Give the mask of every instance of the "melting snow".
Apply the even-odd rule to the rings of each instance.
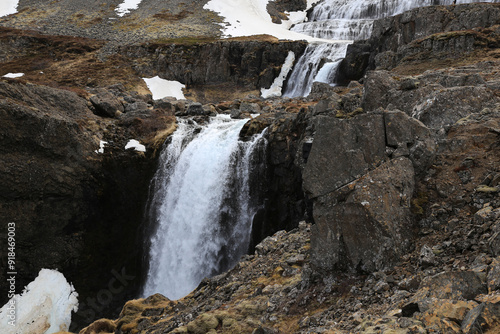
[[[122,2],[115,10],[117,13],[117,15],[121,17],[130,12],[130,10],[132,10],[137,9],[142,0],[126,0]]]
[[[281,69],[280,74],[277,76],[269,89],[261,88],[261,94],[263,98],[276,97],[280,97],[282,94],[282,87],[285,80],[288,74],[292,70],[295,59],[295,55],[293,51],[289,51],[288,55]]]
[[[0,333],[14,333],[48,334],[55,333],[61,331],[68,331],[71,321],[71,311],[76,312],[78,309],[78,295],[73,286],[67,282],[63,274],[55,270],[42,269],[36,279],[27,286],[21,295],[16,295],[6,304],[0,310]],[[11,319],[9,317],[13,311],[13,304],[15,308],[15,327],[8,323]]]
[[[17,8],[19,0],[1,0],[0,3],[0,17],[12,14],[17,13]]]
[[[225,18],[226,23],[222,24],[225,36],[232,37],[247,36],[265,34],[271,35],[280,39],[317,41],[328,42],[334,42],[331,40],[322,40],[288,30],[289,26],[299,18],[304,19],[306,15],[294,13],[291,17],[291,22],[286,22],[281,25],[272,23],[272,20],[266,9],[269,0],[211,0],[202,8],[214,11],[218,13]],[[315,1],[309,1],[311,5]]]
[[[140,144],[140,142],[134,139],[132,139],[126,144],[125,149],[133,148],[137,151],[142,152],[146,152],[146,148],[144,145]]]
[[[3,76],[3,77],[10,78],[16,78],[24,76],[24,73],[8,73],[4,75]]]
[[[177,81],[171,81],[160,78],[156,76],[152,78],[143,78],[152,94],[155,100],[164,98],[165,97],[174,97],[177,99],[185,99],[182,89],[185,88],[185,85]]]

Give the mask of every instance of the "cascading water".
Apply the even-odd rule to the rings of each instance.
[[[220,115],[212,119],[208,125],[200,127],[193,121],[179,121],[179,126],[160,158],[160,167],[153,181],[154,195],[150,203],[150,218],[157,227],[150,240],[149,269],[142,294],[146,296],[160,292],[172,300],[183,297],[195,288],[203,278],[217,274],[232,267],[248,250],[251,233],[251,223],[256,207],[250,194],[250,178],[256,167],[251,162],[265,146],[265,140],[260,135],[247,142],[239,140],[239,132],[247,120],[234,121],[228,117]]]
[[[299,32],[312,37],[332,40],[334,47],[325,47],[321,44],[311,44],[297,62],[292,71],[283,96],[289,97],[306,96],[310,93],[313,81],[331,83],[341,59],[345,57],[347,46],[354,40],[365,39],[370,36],[374,19],[400,14],[410,9],[433,5],[452,5],[454,0],[324,0],[314,7],[308,17],[308,22],[301,23],[291,27],[292,31]],[[500,0],[457,0],[455,4],[461,4],[479,2],[489,2],[498,3]],[[344,40],[343,44],[338,40]]]

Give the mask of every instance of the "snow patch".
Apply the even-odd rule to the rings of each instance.
[[[99,153],[101,154],[104,153],[104,147],[107,143],[108,145],[108,142],[100,140],[100,145],[99,143],[100,148],[94,152]]]
[[[272,20],[266,9],[269,0],[210,0],[203,8],[216,12],[225,18],[226,23],[222,23],[225,37],[235,37],[265,34],[271,35],[280,39],[316,41],[321,42],[332,42],[334,41],[314,38],[306,35],[291,31],[287,29],[291,24],[287,23],[281,25],[272,23]],[[293,18],[297,19],[297,16],[291,15]]]
[[[24,76],[24,73],[8,73],[4,75],[3,76],[3,77],[8,78],[16,78]]]
[[[171,81],[160,78],[156,76],[152,78],[143,78],[152,94],[155,100],[164,98],[165,97],[174,97],[177,99],[185,99],[182,89],[185,88],[185,85],[177,81]]]
[[[21,295],[16,295],[0,309],[0,333],[19,333],[42,334],[50,334],[62,331],[68,331],[71,321],[71,312],[76,312],[78,309],[78,295],[73,286],[67,282],[63,274],[55,270],[41,269],[37,278],[27,286]],[[9,316],[12,309],[12,305],[14,305],[16,318],[14,327],[8,323],[10,321]]]
[[[17,13],[17,8],[19,0],[1,0],[0,5],[0,17],[5,16],[12,14]]]
[[[293,51],[289,51],[289,52],[281,69],[280,74],[277,76],[269,89],[261,88],[261,94],[263,98],[276,97],[280,97],[282,94],[282,90],[283,84],[290,71],[292,70],[295,59],[295,55]]]
[[[124,0],[115,10],[117,14],[117,15],[121,17],[130,12],[130,10],[134,10],[137,9],[142,0]]]
[[[140,142],[134,139],[132,139],[126,144],[125,148],[126,150],[130,148],[134,148],[136,152],[137,151],[142,152],[146,152],[146,148],[144,145],[140,144]]]

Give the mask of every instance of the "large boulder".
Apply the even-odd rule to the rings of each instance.
[[[312,199],[335,190],[358,178],[381,163],[386,158],[385,149],[385,135],[383,114],[365,114],[352,119],[339,119],[331,117],[319,116],[314,120],[316,132],[311,150],[303,174],[304,181],[303,187],[307,195]]]
[[[341,119],[325,116],[314,116],[310,127],[314,129],[312,144],[303,171],[303,187],[306,194],[313,203],[312,215],[315,223],[311,240],[311,261],[320,270],[358,270],[364,272],[379,270],[392,266],[402,254],[410,249],[413,224],[410,212],[410,203],[413,195],[415,174],[422,174],[433,163],[436,152],[436,145],[432,134],[426,126],[400,111],[363,114],[350,118]]]
[[[364,272],[371,272],[377,270],[381,270],[394,264],[404,252],[409,250],[412,225],[410,214],[410,202],[414,188],[414,177],[413,168],[410,160],[404,157],[391,160],[353,182],[336,191],[320,197],[314,204],[314,219],[316,223],[312,228],[311,247],[311,261],[316,267],[329,271],[339,269],[354,269]]]

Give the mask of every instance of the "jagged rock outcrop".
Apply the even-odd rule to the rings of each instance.
[[[458,60],[471,55],[475,52],[483,52],[489,48],[493,50],[499,46],[498,32],[500,4],[480,3],[482,4],[466,4],[454,6],[431,6],[414,9],[396,16],[380,19],[374,22],[372,34],[368,40],[358,41],[348,47],[346,56],[339,68],[337,82],[346,84],[351,80],[360,80],[367,69],[372,70],[377,68],[390,70],[396,67],[411,66],[415,67],[419,63],[430,63],[434,61],[437,65],[454,60]]]
[[[436,131],[445,131],[453,124],[461,119],[483,110],[494,108],[500,101],[496,93],[496,79],[493,73],[497,67],[495,62],[484,62],[475,65],[443,70],[431,70],[417,76],[398,76],[386,71],[371,71],[367,73],[365,81],[362,108],[367,111],[375,110],[379,108],[398,109],[419,120],[428,127]]]
[[[376,113],[359,115],[349,119],[339,119],[322,116],[316,118],[315,132],[311,150],[304,169],[304,190],[313,201],[313,215],[315,223],[313,229],[311,251],[311,262],[321,270],[357,270],[370,272],[380,270],[397,262],[400,256],[410,249],[413,225],[410,210],[410,202],[413,195],[415,173],[412,161],[421,173],[433,162],[436,150],[431,134],[421,123],[412,119],[400,112]],[[420,149],[421,153],[412,155],[412,147]]]

